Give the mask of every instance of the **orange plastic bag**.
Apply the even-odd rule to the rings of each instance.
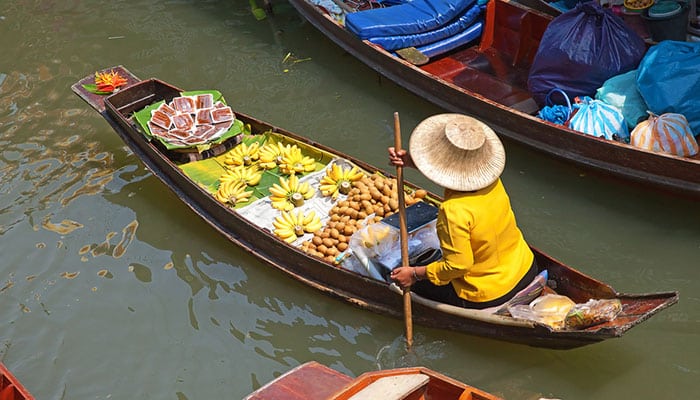
[[[679,156],[692,156],[698,153],[699,149],[696,138],[694,137],[687,120],[682,114],[672,113],[666,113],[659,116],[649,112],[650,116],[647,120],[639,123],[634,129],[631,134],[630,142],[633,146],[657,152],[662,152]]]

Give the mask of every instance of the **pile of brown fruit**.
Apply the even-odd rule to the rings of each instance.
[[[370,176],[365,176],[359,180],[352,182],[352,186],[345,199],[339,199],[329,213],[329,219],[323,228],[315,232],[312,239],[302,243],[301,249],[307,253],[333,263],[338,255],[347,249],[351,236],[366,224],[378,222],[384,218],[389,216],[398,211],[398,196],[396,179],[391,179],[376,173]],[[404,200],[407,207],[423,199],[428,193],[424,190],[420,189],[409,193],[405,193]],[[372,216],[371,220],[366,218]]]

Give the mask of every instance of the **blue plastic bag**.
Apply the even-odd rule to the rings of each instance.
[[[596,92],[595,98],[603,101],[620,109],[630,130],[634,128],[640,121],[646,119],[648,107],[638,89],[636,79],[637,70],[633,70],[613,77],[607,80]]]
[[[568,124],[570,128],[592,136],[603,137],[606,139],[629,143],[630,135],[624,117],[619,109],[600,100],[595,100],[589,97],[585,96],[582,98],[576,98],[574,107],[575,111]]]
[[[544,106],[547,93],[553,88],[560,88],[570,96],[594,96],[597,89],[608,79],[616,75],[635,69],[644,55],[646,46],[642,38],[618,17],[608,10],[603,9],[595,0],[584,3],[580,3],[573,9],[554,18],[545,31],[532,64],[528,79],[528,87],[534,99],[540,107]]]
[[[565,125],[571,114],[572,110],[572,106],[566,93],[560,89],[555,88],[548,93],[545,100],[546,104],[538,113],[538,117],[546,121],[561,125]],[[566,105],[560,104],[556,104],[552,99],[552,95],[559,93],[566,103]]]
[[[684,115],[690,125],[692,132],[696,135],[700,134],[700,42],[663,41],[651,47],[639,66],[637,76],[637,85],[642,96],[646,102],[650,111],[658,115],[666,113],[676,113]]]

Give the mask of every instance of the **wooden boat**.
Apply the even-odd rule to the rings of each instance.
[[[463,383],[435,371],[422,367],[401,368],[367,372],[354,379],[349,376],[327,367],[315,361],[311,361],[294,368],[250,394],[244,400],[282,399],[289,400],[345,400],[380,399],[388,400],[401,399],[412,400],[497,400],[501,398]]]
[[[700,198],[700,156],[682,157],[647,151],[619,142],[595,137],[540,119],[536,116],[539,109],[527,89],[528,73],[542,36],[553,16],[524,6],[522,2],[533,5],[542,0],[491,0],[487,7],[481,37],[445,53],[431,57],[425,65],[415,65],[367,40],[361,40],[322,8],[315,6],[308,0],[288,0],[302,16],[321,32],[346,51],[385,77],[421,97],[448,111],[469,114],[491,125],[501,137],[513,140],[536,150],[603,174],[620,178],[652,188],[693,198]],[[363,1],[342,2],[345,15],[353,11],[353,5]],[[546,9],[543,3],[539,9]]]
[[[0,400],[33,400],[35,399],[14,375],[8,370],[4,364],[0,362]]]
[[[266,263],[296,279],[331,296],[368,310],[399,318],[403,317],[403,299],[399,288],[385,281],[343,268],[334,263],[310,254],[278,238],[270,229],[243,216],[246,207],[233,209],[215,199],[211,185],[204,177],[195,175],[202,163],[216,161],[218,157],[226,157],[229,144],[224,143],[196,155],[165,149],[159,141],[147,139],[135,117],[146,107],[181,96],[182,90],[157,79],[139,80],[122,66],[109,69],[129,78],[129,86],[107,97],[94,94],[86,90],[84,85],[94,79],[94,75],[90,75],[72,86],[73,90],[103,116],[140,160],[193,211],[228,239]],[[659,311],[677,302],[678,294],[674,292],[635,295],[619,293],[609,286],[585,275],[538,250],[533,248],[541,268],[549,272],[549,286],[578,303],[583,303],[591,299],[619,299],[623,307],[621,314],[614,320],[584,329],[557,330],[536,322],[440,304],[420,297],[413,293],[413,316],[415,323],[437,328],[447,329],[535,346],[555,348],[571,348],[621,336],[627,331]],[[249,127],[252,138],[272,135],[288,144],[293,143],[327,164],[331,159],[340,159],[358,167],[368,174],[379,174],[390,176],[374,166],[308,139],[236,111],[236,118]],[[429,192],[422,204],[439,203],[440,197]],[[406,190],[411,192],[420,188],[406,182]],[[325,164],[321,163],[320,171],[325,171]]]

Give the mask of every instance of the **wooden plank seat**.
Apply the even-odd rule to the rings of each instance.
[[[426,71],[458,86],[466,88],[496,102],[529,114],[535,114],[539,108],[532,98],[527,88],[527,82],[530,66],[538,49],[541,38],[547,25],[547,16],[534,13],[509,3],[492,1],[488,2],[480,45],[462,50],[422,67]]]
[[[348,398],[348,400],[396,400],[421,399],[429,381],[429,376],[422,374],[408,374],[404,375],[399,375],[383,377],[371,383],[355,394]]]

